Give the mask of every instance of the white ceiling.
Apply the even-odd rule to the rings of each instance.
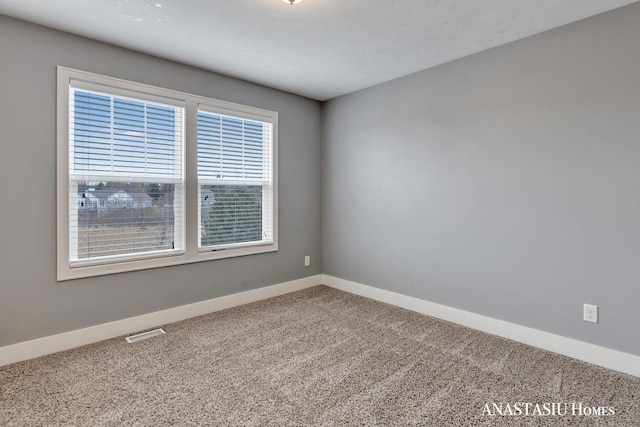
[[[639,0],[306,0],[292,7],[281,0],[0,0],[0,13],[117,45],[320,100],[325,100],[437,65],[634,2]]]

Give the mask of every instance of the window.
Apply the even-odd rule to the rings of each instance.
[[[256,243],[269,244],[273,242],[272,218],[273,214],[272,208],[273,187],[271,157],[272,123],[243,117],[224,115],[214,108],[201,106],[198,115],[198,179],[200,199],[200,229],[199,248],[204,249],[216,249]]]
[[[78,266],[111,262],[143,256],[157,256],[183,253],[184,243],[183,222],[184,189],[183,154],[184,107],[170,105],[168,99],[162,103],[149,101],[140,94],[132,94],[127,97],[108,94],[110,89],[93,85],[90,91],[83,82],[71,80],[69,91],[69,234],[70,266]]]
[[[277,128],[277,113],[59,67],[58,72],[58,280],[68,279],[267,252],[277,250],[276,132]]]

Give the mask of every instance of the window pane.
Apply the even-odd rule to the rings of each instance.
[[[84,182],[77,182],[77,207],[70,218],[77,220],[76,235],[71,236],[77,243],[77,260],[104,256],[139,253],[174,249],[175,245],[175,202],[176,188],[175,184],[118,182]]]
[[[105,95],[75,90],[73,99],[71,123],[73,138],[71,145],[74,155],[74,171],[79,172],[111,172],[111,98]]]
[[[264,123],[205,112],[200,111],[198,115],[198,174],[202,177],[233,179],[263,179],[264,163],[264,148],[265,140]]]
[[[272,124],[239,117],[235,117],[204,111],[198,111],[198,174],[200,197],[200,247],[222,246],[248,242],[273,243],[273,216],[272,155]]]
[[[201,214],[201,247],[213,246],[237,243],[258,242],[264,239],[262,227],[263,214],[262,203],[262,187],[258,186],[201,185],[200,190]]]
[[[117,255],[137,254],[178,249],[183,249],[182,210],[183,190],[182,152],[183,136],[183,108],[150,101],[109,94],[109,87],[102,93],[70,87],[70,132],[69,151],[70,155],[69,240],[70,261],[75,261]]]
[[[181,160],[182,129],[175,127],[181,122],[182,110],[175,107],[75,89],[73,92],[71,110],[71,126],[73,137],[70,147],[73,158],[72,172],[86,175],[111,173],[120,175],[143,176],[174,176],[180,174]]]

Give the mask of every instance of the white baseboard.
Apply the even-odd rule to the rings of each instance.
[[[607,368],[640,377],[640,357],[588,343],[442,305],[327,275],[318,275],[169,309],[72,331],[7,346],[0,348],[0,366],[38,357],[159,326],[308,288],[322,284],[338,289],[465,326]]]
[[[321,274],[305,278],[199,302],[107,323],[37,339],[7,346],[0,347],[0,367],[5,365],[77,347],[174,322],[281,295],[316,286],[321,284]]]
[[[327,286],[427,315],[526,344],[610,369],[640,377],[640,356],[629,354],[577,340],[565,337],[504,321],[415,298],[327,275],[322,275],[322,283]]]

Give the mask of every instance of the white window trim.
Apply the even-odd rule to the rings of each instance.
[[[191,263],[278,251],[278,149],[278,112],[247,106],[157,87],[58,66],[57,73],[57,272],[58,281]],[[184,224],[185,243],[184,252],[177,254],[142,254],[138,257],[130,257],[120,262],[106,263],[98,262],[88,265],[71,266],[69,246],[69,197],[77,197],[69,194],[69,86],[72,79],[76,86],[78,81],[86,82],[87,88],[94,84],[122,90],[140,92],[147,96],[157,96],[164,99],[171,98],[186,106],[185,117],[185,189]],[[199,231],[199,201],[197,171],[197,119],[198,109],[205,105],[212,106],[217,111],[226,111],[247,117],[251,116],[263,121],[273,122],[272,162],[273,168],[273,243],[237,244],[216,250],[208,249],[204,251],[198,249]]]

